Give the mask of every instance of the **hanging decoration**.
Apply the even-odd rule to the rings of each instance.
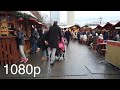
[[[28,14],[19,12],[17,11],[13,11],[13,13],[18,19],[19,20],[30,20],[28,19],[32,18],[39,22],[39,20],[32,16]]]

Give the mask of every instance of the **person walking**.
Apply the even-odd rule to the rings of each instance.
[[[46,29],[42,32],[40,42],[42,54],[42,61],[48,60],[49,56],[48,51],[48,37],[49,39],[48,30]]]
[[[17,31],[16,35],[17,39],[17,44],[18,42],[19,50],[21,55],[21,59],[20,62],[22,62],[26,63],[28,61],[28,57],[27,59],[24,51],[24,43],[25,45],[24,38],[24,33],[21,29],[20,27]]]
[[[36,28],[34,28],[32,29],[31,38],[31,54],[34,54],[35,53],[37,49],[37,45],[39,37],[39,33],[38,33]]]
[[[50,60],[50,65],[54,65],[55,58],[55,54],[58,47],[59,38],[61,42],[61,30],[59,26],[57,25],[57,21],[54,21],[53,25],[49,28],[49,33],[48,31],[49,35],[49,41],[48,39],[49,51],[50,58],[51,62]]]
[[[67,29],[65,33],[65,37],[67,41],[67,47],[69,44],[69,42],[72,35],[71,34],[69,30]]]

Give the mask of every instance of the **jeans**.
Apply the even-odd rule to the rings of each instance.
[[[45,56],[49,56],[47,47],[46,49],[42,50],[42,55]]]
[[[50,48],[52,49],[48,48],[51,61],[50,63],[54,63],[55,59],[55,54],[57,49],[55,48]]]
[[[37,47],[37,43],[32,43],[31,46],[31,52],[34,53],[36,52]]]
[[[20,55],[21,53],[21,58],[26,58],[24,51],[24,45],[19,45]]]

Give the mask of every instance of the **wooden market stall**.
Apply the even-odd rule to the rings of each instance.
[[[120,41],[107,40],[109,41],[107,41],[106,52],[106,56],[105,57],[108,62],[118,67],[119,69],[120,67]],[[114,35],[118,33],[120,36],[120,20],[119,22],[112,26],[111,29],[110,29],[113,34],[113,37],[116,36]]]
[[[11,11],[0,11],[0,64],[5,64],[10,63],[8,64],[15,63],[16,63],[20,56],[19,51],[17,47],[17,43],[16,38],[14,35],[15,28],[16,26],[16,22],[17,18],[13,15]]]
[[[99,29],[100,31],[102,27],[103,26],[99,25],[94,29]]]
[[[14,33],[15,28],[16,24],[16,17],[11,13],[13,12],[7,11],[0,11],[0,36],[4,36],[13,35]]]
[[[106,32],[109,34],[111,33],[110,30],[112,27],[114,25],[108,22],[101,28],[101,32],[103,35],[105,31]],[[110,37],[107,38],[110,39]]]
[[[25,34],[25,53],[27,53],[30,49],[30,41],[29,36],[30,38],[30,33],[31,29],[30,26],[35,25],[36,25],[36,27],[42,26],[40,25],[42,24],[38,23],[37,19],[36,19],[32,17],[30,16],[32,15],[28,15],[24,13],[22,13],[15,11],[0,11],[0,64],[8,64],[17,63],[20,59],[20,55],[17,43],[16,37],[15,34],[17,28],[18,30],[18,27],[21,27]]]
[[[113,25],[114,24],[112,24],[108,22],[101,28],[101,30],[105,30],[104,29],[109,31]]]

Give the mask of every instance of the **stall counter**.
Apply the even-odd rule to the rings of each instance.
[[[106,53],[105,60],[112,64],[113,65],[119,68],[120,68],[120,42],[118,41],[108,40],[107,42],[106,49]]]

